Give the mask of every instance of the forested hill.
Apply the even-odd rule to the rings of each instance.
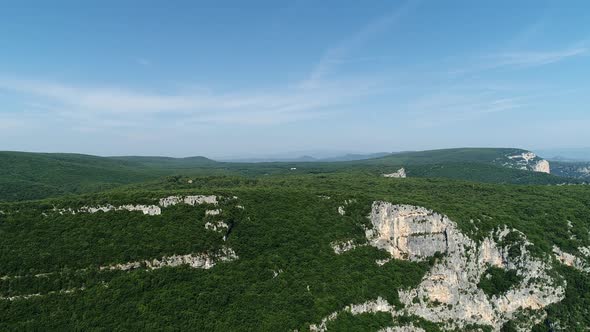
[[[140,163],[79,154],[34,153],[14,152],[0,152],[0,200],[14,200],[33,199],[56,196],[71,193],[93,192],[111,188],[119,185],[144,181],[156,177],[145,171]]]
[[[180,177],[95,194],[16,203],[0,203],[0,331],[127,330],[268,331],[408,331],[586,331],[590,325],[590,223],[590,186],[524,186],[489,184],[441,179],[396,179],[364,174],[343,173],[256,177]]]
[[[513,148],[455,148],[451,149],[447,149],[405,152],[395,153],[379,158],[373,159],[369,162],[378,163],[421,164],[432,164],[452,162],[483,163],[517,167],[522,155],[531,154],[531,161],[538,161],[543,159],[526,150]]]
[[[0,152],[0,201],[10,201],[51,197],[74,193],[95,192],[126,184],[141,182],[167,176],[180,175],[240,175],[250,177],[273,175],[348,172],[370,173],[376,176],[393,172],[400,168],[405,168],[409,177],[427,177],[460,179],[479,182],[526,184],[557,184],[576,181],[531,171],[543,160],[539,157],[527,155],[528,151],[517,149],[465,149],[454,149],[399,153],[379,158],[353,161],[323,162],[281,162],[247,163],[218,162],[204,157],[175,158],[130,156],[124,157],[100,157],[87,155],[13,152]]]

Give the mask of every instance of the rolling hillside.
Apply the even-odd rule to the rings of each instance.
[[[465,149],[453,149],[398,153],[379,158],[351,161],[327,162],[288,162],[242,163],[218,162],[202,157],[177,158],[161,157],[99,157],[86,155],[7,152],[0,152],[0,201],[9,201],[53,197],[73,193],[95,192],[127,184],[138,183],[167,176],[184,175],[199,176],[222,175],[240,175],[250,177],[273,175],[311,174],[341,172],[368,173],[376,176],[393,172],[402,167],[406,169],[409,177],[421,177],[461,179],[479,182],[525,184],[558,184],[570,181],[574,183],[578,180],[570,180],[534,171],[542,159],[536,156],[528,157],[528,151],[516,149]]]
[[[30,153],[16,152],[0,152],[0,200],[12,200],[35,199],[62,195],[72,193],[94,192],[111,188],[123,184],[136,183],[157,177],[144,170],[141,164],[135,162],[125,161],[87,155],[71,154]]]
[[[91,330],[308,331],[374,331],[387,328],[417,331],[509,331],[521,328],[537,331],[582,331],[590,327],[590,255],[589,186],[524,186],[485,184],[439,179],[390,179],[367,174],[312,174],[251,178],[226,176],[199,178],[191,183],[181,177],[101,193],[32,202],[0,204],[0,330]],[[387,232],[390,228],[410,233]]]

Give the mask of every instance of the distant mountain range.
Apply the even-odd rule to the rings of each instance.
[[[554,161],[590,161],[590,147],[585,148],[564,148],[542,149],[534,150],[534,152],[545,157],[547,160]]]
[[[262,157],[240,158],[232,158],[226,159],[222,158],[218,161],[229,162],[244,162],[249,163],[272,162],[325,162],[348,161],[363,160],[382,157],[389,155],[392,153],[384,152],[378,152],[380,153],[358,154],[345,154],[332,157],[316,157],[308,155],[304,155],[296,157],[276,156]]]

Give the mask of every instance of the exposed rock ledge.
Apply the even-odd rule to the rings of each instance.
[[[41,297],[53,294],[68,294],[76,292],[85,290],[84,286],[79,288],[64,289],[57,291],[51,291],[45,294],[39,293],[21,295],[17,295],[5,297],[0,296],[0,300],[16,301],[19,300],[27,300],[32,298]]]
[[[222,221],[217,221],[215,222],[206,222],[205,225],[205,229],[207,229],[218,232],[225,232],[229,229],[229,225],[226,222]]]
[[[572,267],[577,270],[583,272],[590,273],[590,267],[585,261],[585,260],[572,254],[563,251],[558,247],[554,245],[553,250],[555,257],[559,262],[567,266]],[[581,252],[585,254],[586,252],[584,247],[578,248]]]
[[[384,174],[382,175],[383,177],[396,178],[406,178],[407,176],[405,170],[405,168],[400,168],[400,169],[393,173],[388,174]]]
[[[397,291],[404,308],[395,308],[384,300],[380,299],[346,307],[339,312],[348,311],[354,314],[366,312],[389,312],[394,316],[417,316],[432,322],[439,323],[449,330],[460,329],[470,324],[487,325],[492,327],[494,331],[499,331],[503,324],[519,315],[529,319],[529,325],[543,314],[542,309],[548,305],[563,300],[565,291],[562,284],[548,273],[550,265],[530,255],[527,246],[531,245],[520,232],[506,228],[495,231],[480,243],[475,242],[459,231],[455,223],[445,216],[420,207],[405,205],[395,205],[385,202],[374,202],[370,218],[373,228],[365,231],[370,245],[388,251],[393,259],[420,261],[431,257],[438,252],[444,254],[426,274],[416,288]],[[502,295],[489,297],[476,286],[490,265],[515,271],[522,280]],[[319,325],[310,325],[310,331],[326,331],[326,321],[336,319],[338,311],[326,317]],[[509,244],[504,244],[505,236],[513,232],[522,240]],[[516,245],[518,256],[509,256],[510,249]]]
[[[526,170],[531,170],[537,172],[550,173],[550,165],[548,161],[540,158],[535,154],[531,152],[522,152],[524,153],[512,155],[506,157],[511,160],[516,164],[509,166]]]
[[[218,205],[217,196],[212,195],[208,196],[202,195],[195,195],[193,196],[187,196],[183,197],[179,196],[168,196],[170,197],[160,199],[159,206],[166,207],[182,203],[190,205],[211,204]]]
[[[179,196],[170,196],[159,200],[159,206],[153,205],[131,205],[131,204],[119,206],[114,206],[110,204],[102,206],[92,207],[84,206],[76,210],[71,208],[61,209],[54,208],[53,210],[61,214],[91,213],[115,211],[141,211],[143,214],[152,216],[161,214],[161,208],[165,208],[169,206],[180,204],[196,205],[205,204],[209,204],[218,205],[217,196],[193,195],[195,196],[187,196],[183,197]],[[220,210],[208,210],[207,214],[215,215],[220,213]]]
[[[159,259],[155,259],[131,262],[100,267],[101,270],[119,270],[126,271],[140,268],[144,268],[152,270],[164,267],[175,267],[183,265],[187,265],[192,268],[205,269],[209,269],[215,266],[219,262],[226,262],[238,259],[237,255],[233,249],[225,247],[217,252],[211,254],[205,253],[181,255],[165,256]]]

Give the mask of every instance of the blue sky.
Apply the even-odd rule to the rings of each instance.
[[[55,1],[3,1],[0,6],[0,150],[74,152],[104,155],[149,155],[231,157],[258,156],[297,151],[365,152],[411,150],[464,146],[512,146],[532,149],[589,146],[590,131],[590,5],[588,1],[213,1]]]

